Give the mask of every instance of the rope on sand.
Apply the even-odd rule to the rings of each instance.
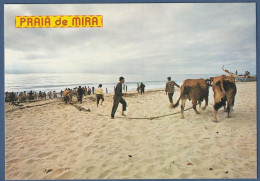
[[[19,107],[19,109],[23,109],[35,107],[41,106],[54,103],[54,101],[50,102],[42,104],[35,105],[31,106]]]
[[[180,113],[182,112],[180,111],[178,112],[177,112],[169,114],[158,116],[151,117],[147,118],[148,117],[142,118],[131,118],[123,117],[119,117],[117,118],[131,119],[147,119],[151,120],[163,117],[165,117],[173,115]],[[190,108],[183,110],[186,111],[191,109],[194,107],[190,107]]]
[[[19,105],[22,106],[14,109],[11,109],[7,111],[5,111],[5,113],[12,112],[16,110],[29,108],[41,106],[54,103],[56,101],[51,101],[53,102],[50,102],[42,104],[35,105],[31,106],[27,106],[23,107],[23,105]]]

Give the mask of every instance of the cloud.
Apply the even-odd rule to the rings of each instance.
[[[147,72],[159,73],[163,72],[184,73],[220,73],[223,64],[228,68],[240,71],[248,70],[255,73],[256,65],[256,20],[255,3],[162,3],[148,4],[80,4],[60,5],[56,4],[48,5],[31,5],[25,4],[5,5],[5,68],[7,73],[18,72],[79,72],[134,73]],[[56,29],[14,29],[14,17],[19,15],[103,15],[104,28]]]

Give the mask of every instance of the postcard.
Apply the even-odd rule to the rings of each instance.
[[[5,102],[5,180],[118,179],[234,179],[257,178],[257,142],[256,21],[256,3],[176,3],[120,3],[42,4],[4,4]]]

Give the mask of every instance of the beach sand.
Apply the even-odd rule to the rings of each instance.
[[[77,102],[74,96],[74,105],[66,104],[60,99],[55,99],[30,103],[20,103],[24,106],[12,106],[5,102],[6,152],[6,179],[131,179],[186,178],[257,178],[257,134],[256,81],[247,83],[237,83],[237,93],[232,118],[226,118],[227,114],[221,107],[218,115],[219,123],[212,122],[214,116],[213,107],[214,100],[212,88],[210,87],[209,106],[197,116],[192,109],[185,111],[185,119],[180,119],[180,107],[173,109],[168,107],[169,101],[163,90],[147,92],[143,95],[137,94],[130,94],[124,97],[128,104],[126,118],[120,116],[122,105],[118,107],[114,120],[109,119],[113,103],[111,95],[106,95],[104,105],[97,108],[92,96],[84,97],[82,105]],[[172,114],[172,115],[154,119],[128,119],[131,118],[149,118],[155,116],[162,116]],[[174,97],[174,103],[179,98],[179,90],[177,87]],[[187,100],[186,108],[191,108],[191,102]],[[85,109],[81,111],[73,105],[80,106]],[[90,108],[91,112],[83,111]]]

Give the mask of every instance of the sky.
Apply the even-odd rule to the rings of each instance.
[[[256,8],[255,3],[151,3],[141,4],[35,4],[5,4],[5,23],[5,73],[126,73],[131,74],[148,73],[201,74],[222,73],[223,65],[232,72],[238,71],[242,75],[247,69],[252,74],[256,74]],[[43,15],[103,15],[103,28],[15,28],[15,16],[31,16]]]

